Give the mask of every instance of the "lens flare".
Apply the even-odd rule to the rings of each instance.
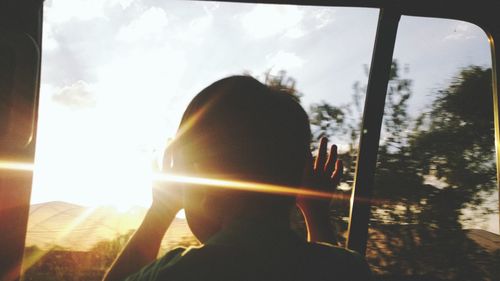
[[[189,184],[189,187],[195,188],[199,186],[211,187],[215,188],[233,190],[256,192],[290,196],[297,196],[297,195],[314,198],[345,200],[349,199],[346,195],[341,193],[320,191],[306,188],[300,188],[287,186],[253,182],[232,180],[227,180],[211,178],[205,178],[173,174],[163,173],[153,173],[153,180],[157,182],[167,182],[174,183]],[[0,170],[8,170],[33,171],[34,164],[30,163],[17,162],[7,161],[0,161]],[[384,200],[365,199],[361,198],[359,202],[379,203],[384,203]]]
[[[154,180],[158,182],[165,182],[186,184],[190,184],[190,188],[192,187],[201,186],[218,188],[222,189],[246,191],[254,192],[275,194],[291,196],[301,195],[302,196],[318,198],[324,198],[329,199],[337,197],[344,197],[334,193],[293,187],[270,184],[242,181],[195,177],[161,173],[154,174]]]
[[[34,167],[34,164],[32,163],[21,162],[9,161],[0,160],[0,170],[5,170],[24,171],[33,171]]]
[[[56,238],[53,242],[51,247],[42,251],[34,253],[33,255],[27,256],[24,257],[23,268],[21,269],[25,272],[34,265],[47,254],[61,241],[88,218],[96,209],[95,207],[93,208],[89,208],[64,228],[64,229]]]
[[[349,200],[349,196],[343,193],[327,192],[310,189],[263,183],[243,181],[196,177],[190,176],[157,172],[153,174],[152,180],[156,182],[186,184],[189,188],[206,187],[220,189],[246,191],[272,194],[288,196],[296,196],[298,195],[312,198],[342,200]],[[33,163],[0,160],[0,170],[23,171],[33,171],[34,167]],[[92,214],[95,208],[90,208],[70,224],[65,229],[57,238],[55,242],[60,241]],[[52,249],[47,250],[29,257],[25,257],[25,261],[23,270],[24,272],[32,266]],[[388,203],[384,200],[362,199],[358,202],[375,203]]]

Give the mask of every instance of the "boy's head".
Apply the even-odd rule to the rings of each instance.
[[[246,76],[232,76],[215,82],[200,92],[192,101],[184,113],[174,146],[174,165],[180,166],[183,172],[199,177],[276,184],[296,187],[300,185],[309,150],[310,136],[310,129],[307,115],[300,105],[287,94],[269,88],[253,78]],[[185,210],[190,227],[200,240],[206,239],[230,218],[242,215],[270,215],[287,213],[294,204],[295,198],[283,196],[210,188],[187,188],[185,190]]]

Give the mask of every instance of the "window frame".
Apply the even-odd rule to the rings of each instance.
[[[465,1],[443,0],[438,3],[431,0],[398,1],[394,0],[294,0],[281,1],[277,0],[255,0],[251,1],[231,0],[217,0],[221,2],[231,2],[304,5],[313,6],[331,6],[369,8],[379,8],[380,12],[367,89],[360,141],[354,188],[351,200],[348,241],[347,247],[364,255],[366,248],[370,204],[384,107],[390,67],[399,18],[403,15],[433,17],[465,21],[476,25],[483,29],[488,36],[492,55],[492,81],[494,108],[495,143],[497,166],[497,187],[500,176],[500,124],[499,115],[500,101],[498,97],[499,87],[497,82],[500,74],[497,70],[498,59],[496,55],[500,50],[494,39],[500,40],[500,22],[497,18],[495,0],[475,0]],[[15,233],[16,235],[0,236],[0,246],[2,253],[0,260],[0,276],[9,280],[18,280],[25,240],[31,189],[32,172],[24,173],[27,180],[17,185],[11,178],[11,172],[0,169],[0,206],[7,202],[16,207],[10,211],[0,207],[0,224],[4,233]],[[32,38],[39,48],[42,44],[42,20],[43,0],[8,0],[0,2],[0,28],[7,28],[15,32],[26,34]],[[36,136],[36,111],[34,117],[33,139],[24,149],[12,151],[16,158],[33,161]],[[41,75],[39,71],[31,77],[22,77],[22,79],[39,81]],[[4,196],[7,186],[19,191],[11,196]],[[38,97],[39,86],[37,82],[32,91]],[[5,210],[18,219],[14,220],[5,215]],[[2,147],[1,152],[10,151],[10,147]],[[33,100],[33,106],[37,109],[37,99]],[[41,59],[39,55],[38,68]],[[1,159],[7,155],[0,155]]]
[[[459,20],[474,24],[483,29],[489,39],[492,61],[492,82],[496,161],[497,165],[497,188],[500,187],[500,118],[499,114],[500,102],[498,97],[499,87],[497,82],[500,74],[496,67],[499,59],[495,54],[500,51],[498,45],[494,44],[495,39],[500,40],[500,21],[495,19],[495,2],[491,0],[465,1],[457,3],[452,0],[444,0],[437,4],[431,0],[425,0],[401,3],[400,1],[384,0],[377,1],[363,0],[287,0],[283,1],[271,0],[250,1],[246,0],[220,0],[220,2],[229,2],[328,6],[367,8],[376,8],[380,9],[379,19],[375,39],[362,120],[361,135],[359,141],[359,148],[354,179],[354,185],[350,203],[350,212],[347,243],[346,247],[365,256],[368,233],[368,227],[370,216],[370,201],[372,197],[381,126],[383,117],[390,67],[393,57],[393,53],[399,20],[403,16],[415,16]]]

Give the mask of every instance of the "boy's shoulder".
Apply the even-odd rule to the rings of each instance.
[[[344,248],[325,243],[307,243],[307,244],[302,253],[304,258],[301,261],[301,267],[303,268],[303,272],[307,273],[311,277],[311,280],[322,280],[321,275],[325,276],[329,275],[336,278],[335,280],[371,280],[371,271],[365,259],[357,252]]]
[[[254,252],[247,252],[237,247],[214,245],[209,245],[201,247],[179,248],[173,250],[152,264],[127,279],[127,281],[144,280],[211,280],[215,278],[219,280],[329,280],[329,276],[334,280],[368,280],[372,277],[368,266],[362,257],[353,251],[323,243],[309,243],[305,242],[291,250],[277,253],[271,248],[264,248]]]
[[[168,252],[163,256],[152,263],[144,267],[136,273],[131,275],[124,280],[126,281],[150,281],[157,280],[157,277],[160,272],[171,265],[176,263],[188,249],[183,247],[178,247]]]

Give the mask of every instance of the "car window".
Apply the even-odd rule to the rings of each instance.
[[[493,280],[498,276],[498,237],[499,232],[497,167],[495,152],[492,83],[492,61],[489,42],[485,33],[478,27],[470,23],[452,20],[412,17],[403,16],[399,25],[386,101],[379,149],[367,250],[367,258],[373,269],[380,274],[395,276],[418,276],[431,280]]]
[[[252,75],[261,81],[286,91],[297,99],[310,115],[314,142],[324,135],[337,144],[346,168],[346,176],[339,192],[346,194],[346,200],[335,200],[332,205],[332,225],[338,230],[340,244],[344,244],[348,218],[348,198],[352,183],[361,116],[378,15],[377,9],[248,4],[176,1],[104,1],[55,0],[44,2],[42,57],[42,72],[35,168],[24,267],[26,280],[98,280],[139,224],[151,201],[151,162],[175,133],[184,109],[196,93],[216,80],[229,75],[242,74]],[[164,238],[160,255],[175,247],[199,244],[190,232],[183,214],[179,213]],[[304,237],[304,223],[296,211],[292,227]]]

